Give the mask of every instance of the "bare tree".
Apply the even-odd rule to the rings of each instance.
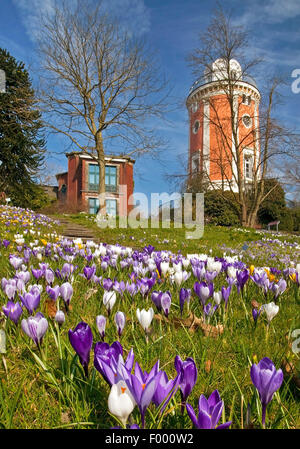
[[[122,154],[135,157],[146,153],[153,155],[165,142],[157,135],[154,122],[157,117],[161,118],[164,112],[167,98],[169,94],[167,82],[162,76],[153,56],[147,51],[146,44],[141,40],[129,35],[125,28],[105,14],[100,1],[96,6],[90,2],[77,0],[75,8],[71,10],[65,5],[55,8],[53,14],[47,17],[43,24],[39,46],[43,67],[41,81],[40,100],[46,124],[52,132],[61,133],[69,138],[71,146],[91,156],[98,164],[100,175],[105,169],[105,153],[122,145]],[[99,181],[99,194],[105,193],[105,178],[102,174]],[[105,213],[105,201],[100,194],[100,211]]]
[[[230,16],[219,6],[212,19],[206,31],[200,35],[200,45],[188,58],[189,63],[198,79],[187,101],[188,109],[192,107],[193,101],[204,101],[208,107],[209,114],[204,111],[204,120],[209,120],[210,132],[214,137],[208,156],[201,152],[199,165],[201,189],[204,183],[210,189],[217,189],[220,195],[228,202],[225,190],[233,192],[230,197],[234,207],[239,210],[241,225],[253,227],[256,223],[257,214],[261,204],[271,191],[265,192],[265,180],[268,176],[269,162],[272,157],[289,153],[294,145],[293,136],[289,130],[277,122],[274,118],[274,112],[281,80],[274,77],[268,84],[268,90],[263,97],[256,87],[251,74],[256,67],[263,61],[259,58],[248,56],[248,35],[244,28],[232,24]],[[245,122],[245,116],[243,81],[253,86],[253,97],[250,104],[254,105],[248,112],[249,127]],[[251,180],[246,180],[244,160],[247,156],[245,148],[251,148]],[[204,99],[198,88],[211,83]],[[218,183],[213,181],[217,174],[221,178]],[[209,92],[217,92],[216,96]],[[207,162],[209,158],[209,170]]]

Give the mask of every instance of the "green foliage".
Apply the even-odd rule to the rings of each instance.
[[[19,62],[5,50],[0,48],[0,66],[6,75],[6,92],[1,94],[0,127],[0,191],[4,191],[8,196],[16,198],[23,194],[28,204],[35,199],[29,200],[29,196],[36,191],[34,185],[34,176],[40,171],[44,158],[45,147],[45,142],[41,132],[42,128],[41,114],[37,108],[34,94],[28,72],[22,62]]]
[[[223,192],[221,193],[217,191],[209,191],[204,194],[204,207],[205,217],[207,220],[209,222],[216,225],[226,226],[230,226],[239,225],[240,221],[238,212],[236,208],[233,204],[233,196],[231,192]],[[223,200],[225,196],[227,200]]]
[[[260,223],[264,225],[276,220],[284,221],[284,217],[287,212],[286,204],[285,199],[285,193],[282,187],[277,180],[273,179],[269,179],[265,181],[265,195],[272,190],[270,194],[267,197],[262,203],[259,209],[258,214],[258,218]],[[289,222],[286,220],[286,224]],[[289,230],[291,228],[286,228]]]
[[[11,199],[11,203],[15,206],[26,208],[29,208],[34,210],[38,210],[46,206],[50,205],[51,201],[49,197],[45,192],[42,187],[38,185],[33,183],[29,183],[28,185],[20,185],[18,189],[16,188],[12,189],[10,197]]]

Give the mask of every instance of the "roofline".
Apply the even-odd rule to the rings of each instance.
[[[202,84],[200,84],[194,87],[193,86],[190,88],[190,92],[188,94],[186,102],[188,101],[188,100],[191,96],[193,94],[198,90],[200,90],[209,86],[215,84],[215,85],[220,84],[223,82],[226,82],[225,78],[224,80],[217,80],[206,82]],[[238,83],[242,84],[241,85],[245,84],[250,86],[253,88],[252,89],[256,90],[260,98],[260,92],[258,88],[253,84],[250,83],[250,82],[240,79],[242,80],[236,80],[236,84],[233,89],[237,89],[238,87]]]
[[[124,155],[105,155],[105,159],[106,161],[117,162],[122,162],[126,161],[130,162],[134,164],[135,162],[135,160],[128,156]],[[74,155],[78,155],[80,158],[85,159],[83,158],[90,159],[95,159],[90,155],[86,154],[82,152],[69,152],[71,153],[66,153],[66,156],[67,158]]]

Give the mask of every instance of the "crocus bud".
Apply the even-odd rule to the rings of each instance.
[[[108,399],[108,408],[111,414],[117,417],[122,423],[125,428],[129,416],[132,412],[136,404],[134,399],[125,382],[125,381],[121,380],[116,384],[112,385],[110,393]]]
[[[58,310],[56,313],[55,318],[54,318],[56,322],[57,322],[59,326],[63,326],[62,325],[65,321],[65,315],[63,311],[62,310]]]
[[[92,345],[93,341],[93,337],[92,332],[88,324],[84,322],[80,322],[76,327],[73,332],[70,328],[68,334],[71,345],[78,355],[81,363],[84,369],[86,377],[88,376],[88,367],[90,356],[90,352]]]
[[[108,312],[109,315],[116,301],[116,293],[113,291],[106,291],[103,296],[103,302]]]
[[[268,322],[269,324],[271,321],[279,311],[279,306],[277,305],[273,302],[270,303],[262,305],[262,309],[266,314]]]
[[[215,303],[219,306],[222,300],[222,294],[219,290],[219,292],[214,292],[213,297]]]
[[[102,315],[100,315],[96,317],[96,324],[99,332],[102,339],[103,341],[105,334],[106,322],[106,318]]]
[[[125,314],[122,312],[118,311],[115,316],[115,323],[117,327],[119,337],[120,337],[123,331],[125,325],[126,319]]]
[[[147,312],[144,308],[140,311],[139,307],[136,312],[136,314],[137,318],[143,329],[147,332],[149,329],[151,323],[154,316],[154,312],[152,308],[152,306]]]

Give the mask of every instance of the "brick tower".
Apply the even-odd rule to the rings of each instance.
[[[249,77],[243,76],[241,66],[236,60],[232,59],[226,64],[223,59],[217,59],[205,72],[202,79],[195,82],[191,88],[186,103],[189,115],[189,182],[196,175],[207,181],[209,188],[220,188],[227,190],[238,191],[238,175],[237,164],[240,164],[240,173],[245,185],[253,180],[254,176],[259,177],[259,160],[260,156],[259,139],[259,110],[260,94],[253,79]],[[236,132],[237,140],[233,138],[233,128]],[[230,99],[232,99],[232,109],[230,106]],[[233,109],[234,114],[230,114]],[[238,141],[238,145],[234,142]]]

